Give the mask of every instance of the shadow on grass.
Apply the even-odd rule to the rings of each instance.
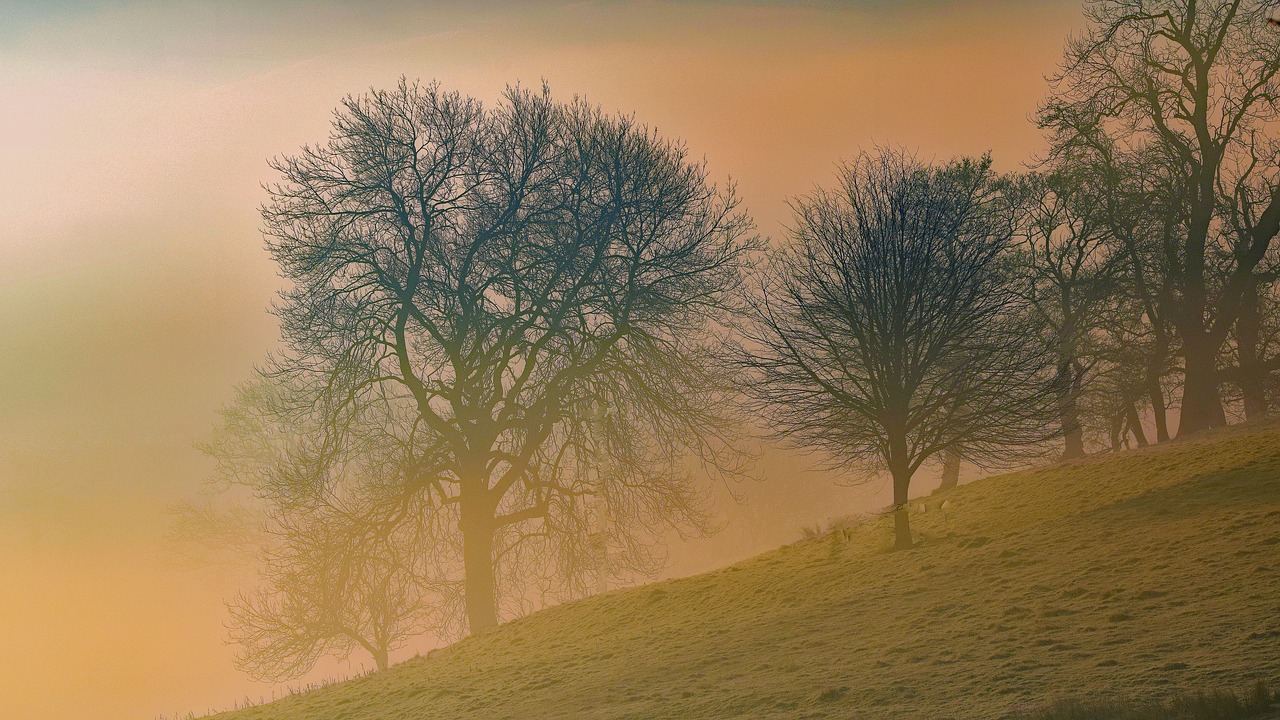
[[[1134,516],[1179,518],[1194,517],[1207,506],[1221,507],[1255,508],[1280,501],[1280,454],[1253,460],[1233,468],[1201,474],[1169,486],[1145,492],[1134,497],[1088,511],[1081,515],[1112,522],[1130,519]]]

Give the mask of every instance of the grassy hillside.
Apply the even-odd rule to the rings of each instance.
[[[941,496],[912,503],[913,525],[924,542],[909,553],[886,553],[891,528],[880,519],[786,547],[720,571],[614,593],[550,609],[380,673],[248,710],[218,715],[219,720],[321,720],[605,718],[992,718],[1068,695],[1162,697],[1181,689],[1242,688],[1259,679],[1280,686],[1280,426],[1270,425],[1222,432],[1192,441],[980,480]]]

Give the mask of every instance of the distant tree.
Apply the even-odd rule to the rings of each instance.
[[[1259,273],[1243,298],[1240,316],[1220,355],[1219,370],[1224,386],[1224,397],[1230,403],[1238,403],[1245,420],[1253,420],[1274,411],[1277,399],[1277,375],[1280,371],[1280,298],[1276,297],[1275,279],[1266,273]]]
[[[1093,380],[1082,396],[1084,415],[1090,419],[1094,428],[1108,439],[1110,448],[1114,450],[1129,446],[1128,438],[1131,434],[1138,446],[1146,446],[1149,442],[1141,418],[1142,412],[1148,409],[1149,397],[1143,385],[1144,354],[1149,351],[1130,328],[1118,323],[1106,323],[1095,338],[1095,355],[1099,360]]]
[[[963,457],[961,451],[955,447],[942,452],[941,472],[939,485],[934,492],[945,492],[958,486]]]
[[[1109,299],[1094,322],[1103,329],[1103,342],[1095,346],[1098,360],[1105,365],[1121,364],[1123,368],[1103,368],[1111,380],[1122,374],[1127,379],[1126,394],[1137,389],[1154,421],[1157,443],[1170,439],[1169,410],[1177,404],[1172,400],[1180,379],[1178,331],[1170,319],[1175,311],[1174,274],[1167,268],[1170,258],[1167,251],[1181,230],[1180,202],[1169,174],[1170,169],[1158,151],[1121,152],[1109,137],[1093,132],[1077,138],[1082,141],[1058,148],[1054,162],[1089,182],[1092,197],[1105,221],[1112,262]]]
[[[390,654],[410,639],[435,629],[428,619],[441,608],[429,605],[402,547],[392,538],[354,534],[347,518],[336,521],[322,513],[315,513],[306,527],[292,526],[285,546],[271,553],[263,573],[266,583],[253,590],[240,593],[230,604],[230,638],[241,647],[236,656],[236,666],[258,680],[276,681],[294,678],[310,670],[321,656],[330,655],[344,660],[358,647],[367,652],[378,670],[387,668]]]
[[[1157,443],[1170,440],[1169,411],[1178,404],[1174,400],[1181,374],[1179,359],[1180,345],[1176,329],[1171,320],[1173,294],[1168,274],[1160,270],[1165,259],[1159,250],[1173,230],[1172,223],[1164,222],[1154,227],[1131,219],[1108,220],[1119,243],[1120,270],[1117,274],[1112,304],[1102,312],[1108,341],[1102,344],[1100,356],[1103,362],[1124,366],[1133,388],[1144,394],[1143,404],[1148,407],[1154,422]],[[1111,207],[1115,198],[1106,194],[1104,204]]]
[[[429,511],[443,516],[459,541],[467,623],[473,633],[498,623],[500,594],[512,608],[531,592],[574,592],[597,565],[590,520],[593,498],[608,496],[614,572],[651,571],[645,540],[668,527],[701,530],[706,512],[686,458],[726,473],[742,469],[727,416],[732,384],[717,356],[719,330],[751,248],[750,225],[731,192],[710,185],[704,165],[688,162],[685,149],[626,117],[610,116],[583,102],[559,103],[543,92],[510,88],[492,109],[458,94],[402,81],[398,88],[346,99],[336,114],[329,142],[273,163],[282,176],[263,212],[268,248],[290,285],[277,307],[285,348],[264,371],[315,390],[318,411],[330,418],[324,447],[341,447],[350,440],[340,417],[374,398],[402,418],[416,469],[404,483]],[[609,408],[608,428],[589,421],[589,407]],[[608,473],[590,472],[607,455]]]
[[[1055,95],[1040,108],[1040,123],[1051,130],[1055,153],[1082,147],[1102,148],[1116,157],[1138,155],[1143,162],[1120,161],[1112,166],[1163,166],[1155,176],[1164,180],[1160,202],[1149,205],[1150,212],[1164,215],[1172,232],[1162,239],[1159,268],[1169,292],[1166,316],[1179,335],[1184,380],[1179,433],[1189,433],[1225,423],[1218,364],[1222,349],[1242,312],[1256,270],[1280,228],[1280,184],[1276,176],[1277,158],[1268,134],[1280,112],[1280,42],[1267,20],[1270,0],[1094,0],[1086,6],[1089,30],[1069,42],[1060,73],[1053,79]]]
[[[1013,180],[1007,190],[1017,214],[1019,243],[1015,273],[1025,276],[1023,295],[1048,335],[1046,342],[1055,363],[1054,386],[1058,396],[1058,416],[1065,445],[1063,457],[1068,459],[1084,456],[1085,446],[1078,402],[1093,364],[1097,359],[1090,351],[1091,340],[1111,302],[1120,264],[1107,227],[1105,211],[1090,180],[1066,165],[1046,173],[1031,173]]]
[[[987,158],[959,160],[933,168],[900,151],[862,155],[841,170],[837,190],[821,190],[794,203],[795,221],[790,245],[776,250],[753,301],[753,324],[748,328],[740,362],[749,395],[777,434],[824,451],[834,466],[866,464],[887,470],[893,480],[896,548],[913,545],[906,506],[911,478],[924,462],[941,453],[960,450],[968,461],[988,463],[1010,458],[1048,435],[1044,420],[1054,398],[1045,377],[1044,354],[1029,319],[1028,305],[1008,271],[1014,236],[1011,217]]]
[[[1242,295],[1239,317],[1227,342],[1221,364],[1221,375],[1228,388],[1227,398],[1239,401],[1245,420],[1252,420],[1268,414],[1276,405],[1278,375],[1280,371],[1280,296],[1277,292],[1277,265],[1274,250],[1256,273]]]
[[[386,413],[388,406],[373,403],[341,418],[348,440],[342,447],[327,444],[329,419],[309,410],[311,399],[303,389],[266,379],[241,387],[235,402],[224,409],[222,425],[203,448],[215,462],[206,508],[229,507],[241,511],[229,516],[188,510],[182,514],[182,530],[201,534],[187,539],[225,541],[248,529],[251,546],[233,542],[233,550],[259,563],[259,584],[229,602],[231,639],[238,644],[237,666],[256,679],[278,681],[307,673],[324,654],[346,660],[354,650],[364,649],[379,670],[387,666],[390,653],[414,637],[430,632],[439,637],[452,636],[460,623],[451,619],[458,585],[447,580],[447,534],[441,532],[435,516],[414,511],[412,523],[403,521],[413,499],[405,495],[406,478],[421,471],[399,434],[405,423]],[[257,518],[253,529],[242,526],[245,516]]]

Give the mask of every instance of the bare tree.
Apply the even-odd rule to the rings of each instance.
[[[358,535],[350,519],[317,512],[309,516],[305,527],[292,523],[284,546],[271,553],[263,572],[265,583],[252,591],[242,592],[229,604],[231,639],[241,646],[236,658],[237,667],[256,679],[275,681],[296,677],[311,669],[318,658],[326,654],[345,660],[356,647],[367,652],[378,670],[388,667],[389,654],[413,638],[440,627],[441,606],[429,602],[430,595],[422,591],[413,562],[396,536]]]
[[[1280,275],[1280,256],[1273,244],[1245,282],[1240,296],[1238,319],[1228,340],[1222,379],[1235,388],[1246,419],[1255,419],[1269,413],[1276,373],[1280,370],[1280,355],[1277,351],[1277,325],[1280,321],[1276,282]],[[1269,159],[1260,170],[1256,165],[1249,173],[1250,177],[1237,186],[1235,195],[1227,208],[1227,226],[1243,243],[1252,235],[1260,219],[1257,215],[1258,198],[1273,194],[1280,188],[1280,141],[1268,137],[1265,148],[1256,148],[1250,162],[1261,164],[1259,154]],[[1263,141],[1255,138],[1254,145],[1261,145]]]
[[[1119,301],[1102,311],[1106,317],[1094,337],[1094,354],[1098,361],[1094,377],[1082,395],[1082,407],[1087,423],[1106,437],[1112,450],[1129,447],[1128,438],[1131,434],[1138,446],[1146,446],[1149,442],[1141,417],[1150,407],[1150,394],[1143,380],[1147,368],[1146,361],[1151,349],[1142,336],[1143,326],[1140,319],[1131,314],[1135,305],[1129,302]],[[1161,434],[1157,423],[1157,441],[1168,440]]]
[[[1266,415],[1275,407],[1277,395],[1277,375],[1280,371],[1280,299],[1277,295],[1276,272],[1255,273],[1253,282],[1243,295],[1240,316],[1227,345],[1227,357],[1222,370],[1222,378],[1233,390],[1228,392],[1228,398],[1240,400],[1245,419],[1250,420]]]
[[[1063,457],[1067,459],[1084,456],[1085,446],[1078,402],[1094,359],[1089,351],[1090,340],[1112,295],[1118,268],[1117,253],[1107,230],[1105,211],[1087,179],[1064,165],[1046,174],[1032,173],[1012,181],[1008,191],[1019,215],[1018,232],[1021,239],[1016,273],[1025,275],[1024,296],[1047,332],[1046,344],[1054,355],[1055,370],[1054,383],[1058,396],[1058,414],[1065,445]]]
[[[959,449],[967,460],[992,464],[1048,436],[1043,418],[1052,406],[1041,349],[1036,344],[1027,306],[1006,267],[1014,241],[1011,217],[987,158],[959,160],[933,168],[900,151],[861,156],[841,171],[836,191],[821,190],[794,203],[795,224],[791,246],[777,250],[754,300],[754,325],[748,330],[741,361],[750,395],[778,434],[822,450],[836,467],[864,463],[887,470],[893,479],[896,548],[913,544],[906,507],[911,479],[922,464],[937,454]]]
[[[607,491],[618,558],[644,571],[645,541],[670,526],[696,530],[704,526],[702,497],[684,460],[692,454],[717,471],[735,472],[742,467],[725,413],[732,385],[716,355],[718,331],[751,246],[749,222],[731,193],[710,185],[704,165],[687,162],[685,150],[626,117],[608,116],[584,102],[556,103],[548,93],[513,88],[491,109],[461,95],[402,81],[398,88],[348,98],[337,112],[329,141],[273,163],[282,176],[263,211],[269,250],[292,285],[276,308],[286,348],[265,370],[313,389],[321,412],[331,418],[328,446],[348,443],[342,415],[374,398],[407,419],[404,439],[418,459],[405,487],[425,507],[448,518],[461,544],[467,624],[474,633],[499,621],[499,595],[516,611],[534,594],[572,593],[596,564],[590,542],[590,499]],[[593,441],[587,409],[600,402],[610,408],[611,431]],[[609,454],[608,488],[590,470],[600,451]]]
[[[444,639],[456,634],[457,583],[447,578],[447,535],[439,531],[438,516],[417,512],[409,523],[403,520],[405,478],[420,473],[419,459],[401,437],[405,422],[389,414],[387,405],[371,403],[341,418],[347,442],[340,447],[328,443],[332,419],[311,411],[311,399],[300,387],[263,379],[240,388],[236,401],[223,410],[223,421],[204,449],[215,462],[206,504],[187,508],[180,518],[180,532],[204,534],[196,540],[248,540],[232,543],[233,550],[261,563],[259,584],[229,602],[231,639],[240,645],[236,665],[257,680],[284,680],[306,673],[323,654],[346,660],[354,650],[364,649],[379,670],[387,666],[390,653],[412,638],[429,632]],[[244,518],[255,518],[254,527],[244,527]],[[209,512],[221,508],[237,512]]]
[[[1150,208],[1165,215],[1175,231],[1163,239],[1161,267],[1170,289],[1168,318],[1178,332],[1185,367],[1180,432],[1193,432],[1226,422],[1219,390],[1218,360],[1223,346],[1240,314],[1255,271],[1280,227],[1280,183],[1275,182],[1275,158],[1265,137],[1280,108],[1276,74],[1280,67],[1280,44],[1266,18],[1271,3],[1263,0],[1095,0],[1086,6],[1090,29],[1069,42],[1061,72],[1053,79],[1056,95],[1040,109],[1040,124],[1052,130],[1056,152],[1079,145],[1110,146],[1117,155],[1133,153],[1158,158],[1164,167],[1166,201]]]
[[[1168,267],[1168,250],[1180,231],[1183,213],[1167,164],[1158,151],[1120,151],[1110,137],[1085,127],[1071,144],[1058,148],[1054,162],[1080,177],[1089,179],[1092,197],[1102,215],[1111,247],[1109,251],[1112,262],[1110,301],[1094,321],[1104,327],[1099,359],[1106,363],[1128,364],[1122,374],[1144,394],[1144,402],[1153,417],[1157,443],[1170,439],[1168,411],[1177,404],[1172,399],[1180,380],[1178,331],[1171,320],[1175,312],[1175,277]],[[1107,369],[1106,373],[1114,380],[1116,373]]]

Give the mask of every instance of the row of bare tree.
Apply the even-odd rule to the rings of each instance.
[[[281,176],[263,210],[267,246],[290,286],[277,304],[283,347],[240,392],[207,450],[216,459],[215,492],[244,498],[266,562],[262,586],[231,603],[242,668],[263,679],[297,676],[324,654],[366,649],[379,667],[409,637],[483,631],[508,616],[657,569],[663,533],[707,531],[710,518],[700,477],[731,479],[749,472],[752,427],[821,452],[834,466],[879,470],[893,477],[896,546],[912,545],[906,503],[912,479],[923,465],[940,460],[953,480],[960,459],[986,467],[1042,456],[1057,441],[1065,457],[1081,456],[1098,437],[1120,444],[1170,437],[1170,409],[1180,396],[1179,435],[1222,425],[1237,404],[1249,418],[1267,412],[1276,400],[1277,328],[1274,238],[1280,228],[1280,168],[1275,137],[1280,40],[1267,29],[1264,3],[1220,0],[1098,0],[1088,5],[1089,31],[1071,40],[1053,94],[1036,115],[1052,146],[1032,173],[998,175],[986,156],[932,165],[896,149],[865,153],[840,169],[838,186],[795,200],[791,237],[776,243],[760,240],[730,187],[716,187],[680,144],[581,101],[556,102],[548,92],[511,88],[493,108],[434,85],[410,84],[345,100],[328,141],[273,163]]]

